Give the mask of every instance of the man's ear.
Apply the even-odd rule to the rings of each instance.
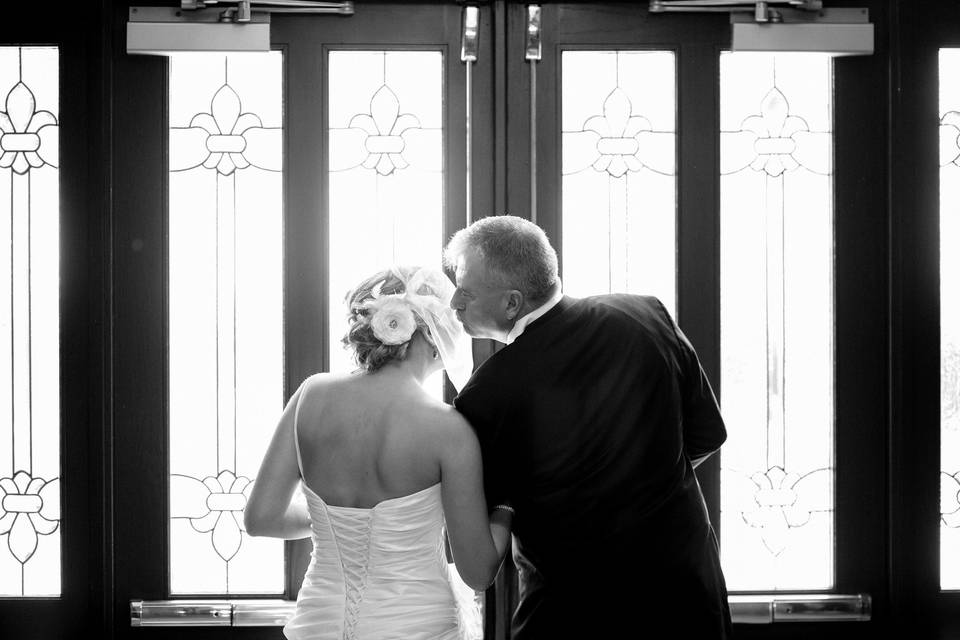
[[[506,292],[506,303],[505,314],[508,320],[513,321],[517,319],[523,306],[524,298],[523,293],[518,290],[510,290]]]

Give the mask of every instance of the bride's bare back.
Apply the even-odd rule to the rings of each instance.
[[[415,493],[438,483],[441,477],[440,449],[437,445],[445,431],[457,428],[462,419],[453,408],[431,397],[413,380],[386,369],[372,374],[354,375],[316,374],[304,383],[295,416],[305,484],[328,504],[347,507],[370,508],[382,501]]]
[[[263,460],[243,514],[247,534],[293,539],[312,536],[311,517],[304,503],[292,499],[300,482],[329,507],[370,510],[387,500],[415,495],[435,486],[439,489],[451,549],[462,579],[475,589],[485,589],[495,576],[509,540],[509,521],[500,510],[497,522],[488,518],[483,490],[479,442],[469,425],[455,409],[426,395],[417,377],[396,366],[379,372],[350,376],[318,374],[308,379],[288,401]]]

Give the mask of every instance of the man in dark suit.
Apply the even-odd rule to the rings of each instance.
[[[727,435],[715,398],[694,350],[661,303],[654,297],[617,294],[575,299],[561,293],[556,254],[540,227],[513,215],[483,218],[453,236],[444,258],[456,273],[457,289],[450,304],[472,337],[493,339],[506,344],[481,366],[453,402],[476,430],[482,449],[486,498],[490,506],[505,504],[513,506],[514,560],[520,574],[520,600],[512,622],[514,639],[676,637],[703,640],[731,637],[731,623],[717,542],[693,468],[722,445]],[[657,627],[670,630],[667,636],[650,635]]]

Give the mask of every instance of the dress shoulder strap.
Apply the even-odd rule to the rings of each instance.
[[[309,377],[301,385],[298,391],[298,397],[295,409],[293,427],[293,436],[297,459],[298,468],[301,479],[305,479],[304,475],[301,451],[299,441],[298,428],[300,408],[307,392]]]

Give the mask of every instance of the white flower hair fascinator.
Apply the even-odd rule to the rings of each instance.
[[[411,277],[406,277],[396,268],[391,273],[404,282],[404,293],[386,294],[381,293],[384,282],[380,282],[372,291],[372,298],[360,305],[368,311],[367,317],[374,334],[383,344],[390,345],[402,344],[410,340],[417,328],[417,317],[429,328],[428,339],[436,348],[448,377],[459,392],[473,373],[472,340],[464,331],[449,303],[456,287],[440,269],[424,267],[419,269]]]

